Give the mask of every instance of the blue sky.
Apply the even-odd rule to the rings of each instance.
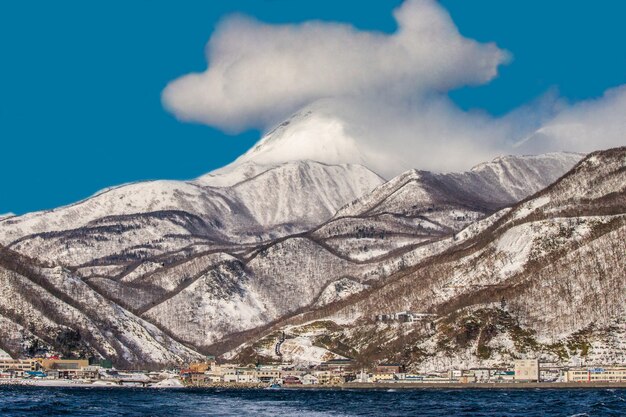
[[[2,147],[0,170],[0,212],[18,213],[51,208],[85,198],[102,188],[126,182],[156,178],[189,179],[224,165],[248,149],[259,137],[258,130],[229,135],[205,125],[180,122],[163,108],[160,95],[167,83],[184,74],[205,69],[204,47],[221,16],[238,11],[269,23],[295,23],[313,19],[347,22],[362,30],[392,32],[397,28],[391,13],[400,1],[359,2],[267,0],[249,1],[200,1],[170,2],[148,0],[95,2],[75,1],[27,1],[0,2],[0,139]],[[622,25],[626,9],[624,2],[456,0],[441,0],[463,36],[483,42],[494,42],[514,55],[495,80],[481,87],[464,87],[449,94],[462,109],[481,109],[498,117],[556,88],[562,97],[572,102],[600,96],[606,89],[626,83],[626,25]]]

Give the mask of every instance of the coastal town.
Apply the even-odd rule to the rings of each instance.
[[[600,384],[612,384],[621,385],[626,383],[626,365],[599,367],[563,367],[533,359],[515,360],[511,366],[499,368],[452,369],[440,372],[416,373],[407,371],[404,365],[396,363],[381,363],[369,369],[358,368],[351,359],[333,359],[314,366],[305,367],[286,364],[247,364],[219,363],[210,355],[202,362],[192,363],[180,368],[165,369],[160,371],[134,370],[117,370],[109,360],[67,359],[54,356],[50,357],[24,359],[0,358],[0,384],[59,386],[78,385],[171,388],[198,387],[264,388],[333,387],[371,388],[395,386],[410,387],[442,386],[469,387],[489,386],[503,388],[521,386],[525,384],[543,384],[547,387],[559,384],[567,386],[580,386]]]

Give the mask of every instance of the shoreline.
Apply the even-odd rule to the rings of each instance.
[[[530,382],[508,383],[348,383],[341,385],[332,386],[316,385],[304,385],[281,387],[285,389],[353,390],[416,390],[425,389],[446,390],[450,389],[455,390],[499,390],[532,389],[609,389],[613,388],[622,389],[626,389],[626,381],[621,382],[587,382],[583,383],[575,382]]]
[[[620,382],[561,382],[551,383],[545,382],[541,383],[533,382],[505,383],[348,383],[340,385],[283,385],[278,390],[315,390],[324,391],[347,390],[374,391],[399,391],[422,390],[518,390],[529,389],[540,390],[563,389],[626,389],[626,381]],[[57,380],[8,380],[4,381],[0,380],[0,387],[7,386],[42,387],[52,388],[56,387],[89,388],[118,388],[125,389],[129,388],[158,389],[204,389],[249,390],[264,390],[269,388],[265,385],[253,384],[217,384],[174,386],[149,386],[143,387],[135,385],[124,385],[105,383],[97,383],[81,381]]]

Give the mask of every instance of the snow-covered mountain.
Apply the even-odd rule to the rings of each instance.
[[[402,248],[423,245],[450,235],[504,207],[508,206],[549,185],[580,160],[581,155],[570,153],[554,153],[536,156],[512,156],[502,157],[475,167],[470,171],[462,173],[435,173],[413,170],[401,174],[340,209],[333,218],[314,233],[346,256],[358,259],[375,256],[386,256]]]
[[[14,356],[40,354],[50,350],[67,355],[93,356],[113,359],[119,364],[172,364],[201,359],[201,355],[179,343],[153,325],[140,318],[99,294],[82,280],[60,267],[48,268],[7,249],[0,247],[0,343],[0,349],[10,353]]]
[[[313,160],[331,165],[346,164],[363,165],[387,179],[414,167],[395,151],[390,150],[380,145],[381,141],[369,141],[364,137],[371,133],[363,131],[360,123],[355,119],[348,103],[342,104],[320,100],[303,108],[265,134],[258,143],[235,161],[233,166],[251,162],[271,165],[302,160]]]
[[[236,160],[235,165],[251,161],[263,164],[273,164],[301,160],[314,160],[329,164],[336,164],[351,163],[368,166],[372,165],[357,143],[359,142],[347,132],[341,120],[326,113],[315,105],[311,108],[306,108],[295,114],[263,136],[259,142]]]
[[[582,156],[564,153],[522,157],[502,157],[463,173],[439,173],[411,170],[387,182],[366,166],[376,165],[371,153],[357,147],[347,131],[317,112],[301,112],[269,133],[260,143],[232,164],[191,181],[150,181],[109,188],[75,204],[47,211],[0,218],[1,288],[6,299],[21,291],[0,313],[7,345],[0,348],[15,355],[40,345],[56,351],[81,349],[125,363],[185,361],[199,354],[224,351],[218,343],[234,344],[230,336],[252,331],[296,312],[330,307],[378,287],[385,281],[402,274],[497,225],[509,206],[545,187],[570,169]],[[284,160],[287,153],[320,160]],[[68,346],[66,338],[77,339]],[[99,319],[99,310],[108,316]],[[74,325],[71,317],[80,317]]]
[[[504,209],[456,234],[455,242],[437,256],[425,259],[387,278],[383,284],[339,302],[287,318],[262,332],[250,336],[253,344],[244,344],[230,354],[245,358],[263,353],[253,348],[269,342],[276,333],[286,329],[293,332],[309,327],[318,329],[307,341],[314,345],[324,340],[325,345],[341,346],[363,363],[381,360],[401,361],[416,369],[428,370],[501,365],[524,355],[539,356],[549,361],[575,364],[583,358],[588,365],[626,362],[626,325],[623,295],[626,291],[626,267],[623,261],[626,238],[626,147],[592,153],[555,183],[510,208]],[[391,315],[403,311],[426,314],[416,322],[404,323],[398,321],[376,322],[375,316],[381,314]]]
[[[546,187],[566,172],[580,160],[583,155],[572,153],[552,153],[540,155],[499,157],[490,162],[477,165],[467,172],[457,173],[436,173],[414,170],[406,172],[378,187],[371,193],[365,195],[339,210],[335,217],[342,217],[368,214],[369,215],[384,213],[407,214],[412,210],[418,211],[428,207],[443,205],[471,208],[478,210],[493,210],[510,205]]]
[[[218,245],[258,242],[304,231],[328,219],[343,205],[369,191],[384,181],[365,167],[354,165],[329,166],[308,160],[267,167],[255,166],[255,175],[243,180],[251,168],[250,163],[228,173],[214,176],[220,178],[220,187],[209,186],[210,178],[205,176],[195,181],[154,181],[131,184],[105,190],[86,200],[50,211],[38,212],[0,220],[0,243],[24,254],[71,266],[79,265],[95,259],[109,256],[154,256],[165,252],[205,250]],[[224,187],[225,182],[235,183]]]

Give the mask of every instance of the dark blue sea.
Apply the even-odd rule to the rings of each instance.
[[[393,391],[289,390],[151,389],[127,388],[61,388],[0,386],[0,416],[166,416],[395,416],[626,416],[626,389],[518,390],[427,390]]]

